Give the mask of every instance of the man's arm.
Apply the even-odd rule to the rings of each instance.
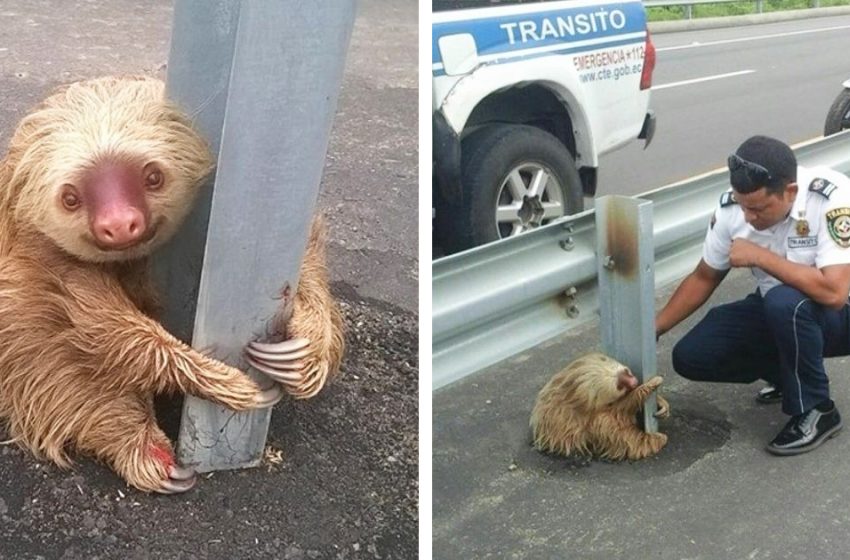
[[[730,252],[730,262],[733,267],[758,267],[782,282],[799,290],[821,305],[838,310],[847,303],[850,290],[850,264],[837,264],[819,269],[815,267],[792,262],[764,248],[742,239],[735,239]]]
[[[709,266],[702,258],[695,270],[688,275],[680,284],[668,302],[656,317],[656,336],[662,335],[702,306],[726,276],[729,270],[717,270]]]

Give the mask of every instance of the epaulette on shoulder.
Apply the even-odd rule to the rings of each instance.
[[[822,178],[816,178],[809,184],[809,191],[818,193],[828,199],[829,199],[831,195],[838,187],[834,184],[827,180]]]
[[[721,196],[720,201],[720,207],[726,207],[737,203],[737,201],[734,197],[732,191],[727,191]]]

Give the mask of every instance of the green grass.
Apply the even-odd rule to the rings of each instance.
[[[692,6],[692,18],[713,17],[720,17],[751,14],[756,13],[756,0],[747,1],[696,5]],[[686,7],[682,6],[673,6],[671,7],[661,7],[647,8],[647,16],[649,21],[684,20]],[[763,12],[781,11],[812,8],[812,0],[763,0]],[[850,0],[820,0],[819,7],[824,7],[850,5]]]

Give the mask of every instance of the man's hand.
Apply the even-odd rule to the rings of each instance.
[[[702,258],[694,271],[686,277],[675,291],[672,297],[656,317],[655,324],[656,340],[684,319],[689,316],[706,301],[727,274],[728,270],[716,270],[710,267]]]
[[[765,252],[770,252],[766,248],[759,246],[745,239],[739,238],[735,238],[732,243],[729,254],[730,264],[733,267],[758,267],[758,261],[760,256]]]

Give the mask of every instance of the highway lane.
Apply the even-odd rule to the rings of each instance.
[[[637,194],[723,166],[726,156],[752,134],[767,134],[793,144],[822,135],[826,114],[843,81],[850,78],[850,16],[840,16],[711,30],[656,34],[653,41],[658,51],[651,104],[658,117],[658,127],[652,143],[644,152],[639,141],[601,158],[598,194]]]

